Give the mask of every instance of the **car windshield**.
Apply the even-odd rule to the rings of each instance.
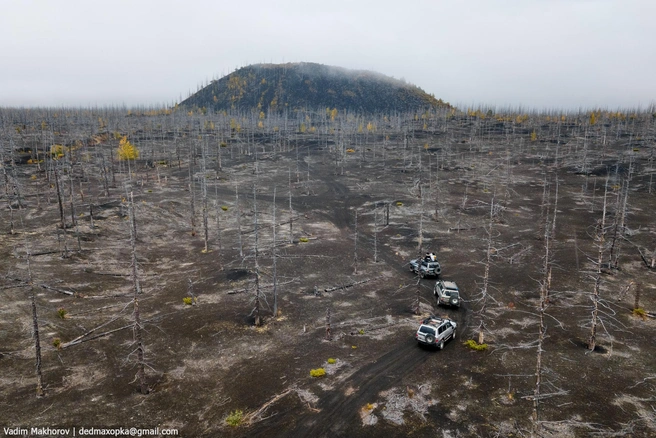
[[[425,326],[421,326],[419,330],[419,332],[426,334],[435,335],[435,330],[432,328]]]

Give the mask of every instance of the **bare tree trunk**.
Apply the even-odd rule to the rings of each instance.
[[[257,207],[256,189],[256,185],[253,185],[254,216],[255,249],[255,279],[256,287],[255,302],[255,306],[252,313],[254,317],[254,322],[256,326],[261,326],[262,322],[260,314],[261,302],[260,278],[259,265],[258,242],[258,230]]]
[[[357,250],[358,236],[357,209],[355,211],[355,222],[354,226],[355,230],[354,239],[354,274],[357,274],[358,259]]]
[[[193,283],[191,279],[192,278],[188,278],[188,288],[187,292],[189,297],[192,299],[192,305],[196,305],[197,303],[197,301],[193,291]]]
[[[289,244],[293,243],[293,217],[292,196],[291,174],[291,171],[288,167],[289,187],[289,212],[290,216],[289,221]]]
[[[541,392],[542,362],[543,345],[546,328],[544,315],[549,298],[549,291],[551,279],[551,256],[550,252],[551,244],[551,234],[555,228],[555,219],[556,211],[554,211],[554,218],[551,224],[549,222],[549,208],[545,205],[544,216],[544,243],[545,253],[543,263],[543,277],[540,290],[540,300],[538,312],[540,320],[539,327],[537,347],[536,368],[535,374],[536,380],[533,397],[533,409],[532,416],[534,427],[534,432],[538,432],[540,428],[539,417],[539,404]],[[548,197],[543,195],[543,199],[548,199]]]
[[[326,308],[326,318],[325,316],[326,323],[326,328],[325,339],[329,341],[333,340],[332,339],[331,326],[331,313],[330,308]]]
[[[273,200],[273,221],[272,232],[273,236],[272,249],[273,292],[273,313],[274,317],[278,318],[278,307],[277,284],[277,267],[276,242],[277,244],[276,235],[277,224],[276,213],[276,188],[274,185]]]
[[[69,193],[71,213],[72,224],[75,228],[75,233],[78,246],[78,251],[81,251],[81,244],[79,232],[78,222],[76,219],[76,213],[74,200],[73,181],[73,170],[71,165],[69,169],[69,189],[70,189]]]
[[[202,169],[202,210],[203,220],[204,242],[204,251],[206,254],[209,250],[208,242],[209,242],[208,212],[207,182],[206,171],[206,154],[205,149],[203,146]]]
[[[39,330],[37,310],[35,297],[36,293],[33,287],[30,287],[31,297],[31,301],[33,325],[33,336],[35,344],[36,373],[37,378],[36,391],[37,398],[45,395],[42,378],[42,366],[41,351]]]
[[[67,229],[66,228],[62,198],[61,189],[59,179],[60,181],[57,162],[53,163],[54,169],[56,189],[57,193],[61,224],[60,225],[63,230]]]
[[[378,229],[377,222],[377,209],[375,205],[374,207],[374,258],[374,263],[378,263],[378,254],[377,245],[378,247],[377,240]]]
[[[421,311],[420,301],[421,291],[421,276],[418,271],[417,276],[415,292],[415,298],[413,306],[413,311],[416,315],[420,315]]]
[[[587,348],[591,351],[594,351],[596,344],[596,340],[598,320],[600,289],[605,239],[606,230],[605,229],[607,205],[608,177],[606,180],[604,195],[603,210],[601,222],[597,226],[595,241],[596,239],[598,250],[597,265],[593,293],[593,309],[591,321],[591,330]]]
[[[221,232],[220,223],[220,213],[221,209],[218,200],[218,183],[215,186],[215,199],[216,221],[217,248],[218,252],[217,257],[217,261],[219,266],[219,270],[223,269],[221,257],[222,251]]]
[[[494,208],[494,198],[492,198],[490,212],[490,217],[488,231],[487,229],[488,235],[487,248],[485,268],[483,282],[481,301],[482,304],[480,312],[480,320],[478,328],[478,344],[483,344],[485,339],[485,332],[486,328],[485,324],[487,300],[488,298],[489,276],[492,250],[492,244]]]
[[[639,309],[640,307],[641,289],[642,285],[641,282],[637,281],[634,285],[635,289],[634,290],[634,304],[633,308],[635,309]]]
[[[419,227],[418,243],[417,248],[421,255],[423,252],[423,227],[424,205],[424,200],[421,182],[419,184],[420,210]]]
[[[238,185],[235,185],[236,201],[235,200],[236,207],[235,211],[237,216],[238,236],[239,255],[242,260],[244,256],[243,253],[242,233],[241,228],[241,210],[239,202]]]
[[[135,214],[133,198],[133,194],[130,192],[130,232],[131,254],[132,275],[134,295],[133,294],[134,312],[134,326],[133,330],[135,343],[137,348],[137,377],[141,394],[148,394],[149,390],[145,376],[145,351],[142,334],[142,328],[138,297],[142,292],[138,277],[136,249],[136,235],[133,224],[133,219]]]
[[[42,362],[40,340],[37,309],[36,304],[36,293],[34,288],[32,285],[33,282],[31,270],[31,253],[28,247],[27,252],[27,260],[28,282],[30,285],[30,294],[32,314],[33,330],[33,337],[35,344],[35,368],[37,380],[36,389],[36,393],[37,397],[42,397],[46,395],[43,388],[42,369]]]
[[[190,215],[191,235],[195,237],[196,233],[195,210],[195,205],[194,182],[193,167],[193,163],[192,159],[194,159],[192,151],[192,146],[190,146],[188,167],[189,179],[190,208]]]

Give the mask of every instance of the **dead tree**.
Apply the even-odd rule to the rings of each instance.
[[[291,171],[288,167],[289,189],[289,216],[290,214],[289,222],[289,244],[293,243],[293,217],[292,196]]]
[[[10,228],[10,234],[14,235],[15,231],[14,216],[14,211],[11,199],[10,192],[10,183],[9,176],[6,170],[5,160],[3,150],[4,149],[0,148],[0,165],[3,171],[5,186],[5,197],[10,214],[10,218],[9,222]]]
[[[415,298],[413,306],[413,311],[416,315],[420,315],[421,313],[421,276],[418,269],[417,274],[416,287],[415,294]]]
[[[202,147],[202,159],[201,161],[202,171],[201,189],[202,193],[202,218],[203,222],[204,242],[204,251],[206,254],[209,250],[208,242],[209,242],[208,212],[207,180],[206,171],[206,152],[204,147]]]
[[[256,288],[255,293],[255,306],[251,313],[254,317],[254,323],[257,327],[262,325],[262,321],[260,313],[261,307],[260,273],[259,270],[258,237],[259,232],[258,229],[257,208],[256,186],[254,183],[253,187],[254,223],[255,247],[254,251],[255,267],[255,284]]]
[[[188,165],[189,181],[188,185],[189,189],[190,199],[190,215],[191,235],[194,236],[196,235],[195,201],[194,186],[193,163],[192,159],[193,155],[192,151],[193,147],[191,145],[190,147]]]
[[[331,313],[330,308],[326,308],[326,318],[325,316],[326,323],[326,328],[325,339],[329,341],[333,340],[332,339],[331,326]]]
[[[635,309],[633,310],[640,309],[641,288],[642,285],[641,282],[635,282],[634,285],[634,303],[633,307]]]
[[[278,310],[277,287],[277,264],[276,245],[277,241],[276,236],[276,230],[277,226],[276,219],[276,188],[274,185],[273,200],[273,207],[272,240],[272,257],[273,291],[273,313],[274,317],[278,317]]]
[[[69,193],[72,225],[75,227],[75,233],[78,246],[78,251],[81,251],[81,242],[79,232],[78,222],[76,219],[76,212],[74,199],[73,180],[73,171],[72,164],[69,163]]]
[[[353,261],[354,269],[354,274],[357,274],[358,258],[357,252],[358,236],[358,224],[357,217],[358,219],[357,210],[356,208],[355,213],[355,221],[354,226],[355,230],[354,237],[354,263]]]
[[[419,183],[420,210],[419,227],[418,242],[417,249],[419,250],[420,254],[423,253],[423,227],[424,205],[424,200],[421,183]]]
[[[37,397],[42,397],[46,395],[43,388],[42,369],[42,362],[40,340],[38,318],[36,303],[36,294],[34,286],[33,288],[33,283],[31,271],[31,253],[29,249],[27,251],[27,260],[28,282],[30,289],[30,294],[32,314],[33,330],[33,337],[35,345],[35,368],[37,380],[36,389],[36,393]]]
[[[131,256],[131,262],[133,286],[134,321],[133,328],[133,334],[136,345],[137,359],[137,372],[136,379],[138,382],[141,394],[149,394],[149,388],[146,382],[145,371],[145,359],[144,361],[145,351],[142,333],[142,325],[139,306],[139,296],[142,292],[138,276],[136,248],[136,235],[133,224],[133,219],[135,215],[133,196],[132,191],[129,196],[130,232]]]
[[[607,177],[604,192],[604,197],[602,217],[595,230],[595,239],[598,251],[596,266],[596,270],[594,278],[594,285],[592,297],[593,304],[593,308],[591,320],[591,329],[588,344],[588,349],[593,352],[596,346],[597,327],[599,320],[598,312],[599,313],[600,290],[604,251],[605,247],[607,200],[608,182],[608,178]]]
[[[217,250],[218,254],[217,255],[217,261],[219,266],[219,270],[223,269],[221,258],[222,248],[221,234],[220,213],[221,209],[218,200],[218,184],[215,184],[215,208],[216,222]]]
[[[536,359],[536,369],[535,373],[536,381],[533,396],[533,407],[532,416],[535,432],[539,431],[539,403],[541,395],[542,371],[542,361],[543,345],[547,328],[545,322],[545,314],[549,299],[549,293],[551,282],[551,247],[553,234],[555,231],[556,215],[557,213],[554,205],[554,217],[550,224],[549,216],[548,195],[543,194],[543,202],[548,203],[544,208],[544,215],[542,219],[544,220],[543,230],[544,234],[544,248],[545,252],[543,262],[543,278],[540,284],[540,299],[538,311],[539,319],[539,326]]]
[[[53,164],[55,180],[55,186],[57,194],[59,210],[60,214],[60,226],[64,231],[66,227],[61,191],[60,182],[60,178],[58,170],[58,165],[56,161]]]
[[[485,267],[483,281],[483,285],[481,291],[481,302],[480,319],[478,329],[478,343],[483,345],[485,338],[485,331],[486,329],[485,322],[487,306],[489,281],[489,276],[492,252],[493,251],[492,242],[494,218],[494,199],[493,197],[490,206],[490,217],[487,232],[488,236],[487,243],[487,247]]]
[[[242,261],[244,256],[243,253],[242,233],[241,226],[241,208],[239,202],[238,185],[235,185],[235,206],[236,218],[238,229],[238,240],[239,254]]]
[[[377,237],[378,232],[377,219],[377,209],[375,205],[374,207],[374,258],[374,263],[378,263],[378,251],[377,246],[378,248]]]

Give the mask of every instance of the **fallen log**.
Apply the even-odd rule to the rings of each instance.
[[[70,291],[57,288],[49,286],[45,284],[41,284],[38,286],[44,289],[49,290],[51,290],[60,293],[65,294],[70,296],[74,296],[75,294],[75,292]]]
[[[324,292],[332,292],[336,290],[345,289],[358,285],[366,283],[372,280],[373,279],[367,279],[348,284],[337,286],[332,287],[324,289]]]

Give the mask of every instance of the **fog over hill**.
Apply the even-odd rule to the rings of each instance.
[[[280,111],[300,109],[315,109],[334,108],[365,113],[423,110],[432,107],[449,105],[425,92],[419,87],[376,72],[360,70],[353,70],[313,63],[287,63],[285,64],[256,64],[241,68],[211,83],[181,102],[182,106],[223,110],[235,109],[240,110]]]

